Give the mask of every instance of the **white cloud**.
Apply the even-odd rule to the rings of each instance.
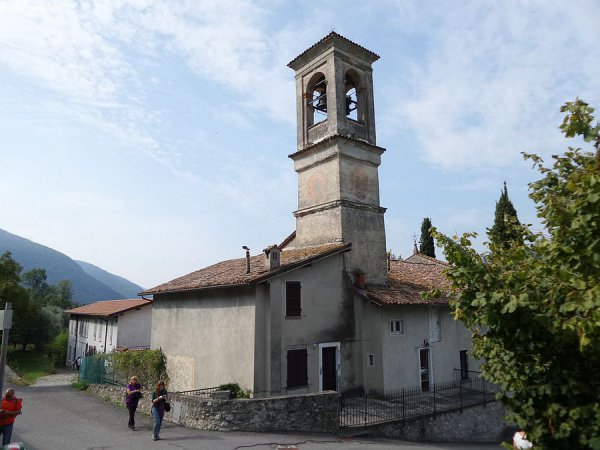
[[[452,7],[439,8],[440,13],[421,21],[426,25],[430,45],[426,46],[425,61],[408,63],[403,79],[411,81],[409,88],[396,84],[392,98],[409,98],[391,107],[385,113],[384,123],[391,122],[414,131],[418,142],[423,148],[423,159],[446,169],[506,167],[521,159],[520,151],[553,151],[560,137],[556,129],[559,122],[558,108],[566,100],[579,96],[596,95],[600,88],[600,61],[596,44],[600,37],[600,29],[593,25],[600,20],[600,9],[590,0],[574,4],[559,2],[488,2],[475,8],[470,2],[452,3]]]

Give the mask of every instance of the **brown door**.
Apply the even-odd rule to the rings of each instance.
[[[423,392],[429,391],[430,379],[429,356],[429,349],[420,349],[420,373],[421,387]]]
[[[327,390],[337,391],[336,355],[337,347],[322,347],[322,388],[324,391]]]

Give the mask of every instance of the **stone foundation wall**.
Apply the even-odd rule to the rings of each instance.
[[[508,440],[514,430],[504,422],[505,411],[500,402],[487,403],[489,404],[465,408],[462,412],[456,411],[441,413],[436,415],[408,421],[384,424],[372,427],[368,431],[373,435],[412,441],[427,442],[462,443],[499,443],[504,440]]]
[[[335,391],[330,393],[311,394],[253,399],[239,399],[225,400],[209,399],[177,394],[170,394],[171,411],[165,415],[165,420],[191,428],[224,431],[250,431],[254,432],[277,431],[338,432],[339,396]],[[125,388],[107,385],[90,385],[89,389],[97,396],[124,405]],[[146,392],[138,405],[138,412],[150,414],[151,405],[150,393]]]

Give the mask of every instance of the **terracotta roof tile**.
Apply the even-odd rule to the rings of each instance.
[[[152,303],[152,300],[142,299],[125,299],[123,300],[116,300],[100,301],[65,311],[70,314],[77,315],[109,316],[122,313],[132,309],[142,307]]]
[[[197,290],[209,288],[254,284],[314,260],[351,249],[351,244],[339,243],[332,243],[318,246],[286,250],[281,251],[281,264],[279,268],[270,271],[265,269],[264,254],[255,255],[250,258],[250,272],[246,274],[246,258],[241,258],[223,261],[183,276],[142,292],[141,294],[153,294]]]
[[[426,262],[390,261],[390,270],[387,286],[373,286],[367,285],[365,291],[368,299],[382,305],[407,304],[447,304],[449,299],[446,294],[450,291],[451,284],[442,273],[449,267],[446,263],[428,257]],[[434,288],[440,289],[442,293],[441,298],[423,299],[420,294]]]
[[[288,63],[288,67],[293,68],[294,63],[306,55],[314,51],[320,46],[328,44],[329,42],[337,40],[356,47],[363,51],[371,57],[373,61],[379,60],[379,55],[354,42],[347,38],[333,31],[327,35],[316,43],[304,51]]]

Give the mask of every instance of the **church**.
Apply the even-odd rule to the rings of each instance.
[[[161,348],[167,356],[171,390],[193,390],[235,382],[257,397],[335,391],[362,390],[375,393],[419,385],[424,392],[434,383],[451,380],[456,376],[466,377],[479,364],[468,355],[472,340],[466,327],[451,318],[447,297],[426,300],[419,294],[434,287],[447,292],[450,287],[443,275],[446,264],[418,253],[403,261],[388,260],[383,208],[380,204],[378,171],[385,149],[377,146],[372,65],[380,56],[333,31],[287,64],[296,74],[297,147],[291,155],[298,178],[298,202],[295,231],[285,238],[274,239],[260,254],[219,262],[140,293],[153,296],[151,348]]]

